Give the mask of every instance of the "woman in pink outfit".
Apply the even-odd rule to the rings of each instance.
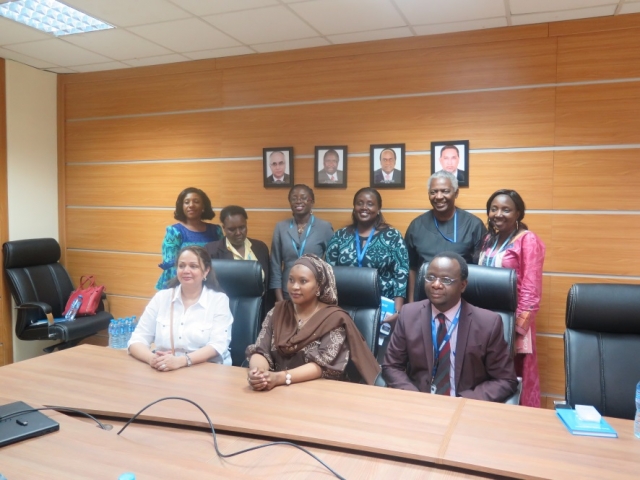
[[[522,220],[525,215],[525,202],[515,190],[502,189],[495,192],[487,200],[488,227],[489,231],[482,244],[479,260],[479,265],[501,268],[511,268],[516,271],[518,300],[516,314],[516,354],[515,363],[517,376],[522,377],[522,393],[519,404],[534,407],[540,407],[540,385],[537,359],[535,318],[539,308],[542,292],[542,276],[545,253],[545,246],[538,236],[529,230]]]

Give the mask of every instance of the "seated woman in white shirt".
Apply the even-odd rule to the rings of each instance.
[[[189,246],[181,249],[176,263],[177,277],[171,282],[175,287],[159,291],[150,301],[128,343],[128,351],[135,358],[148,364],[153,368],[161,372],[170,371],[208,361],[227,365],[231,365],[231,358],[229,348],[233,318],[230,310],[228,297],[221,291],[212,269],[210,255],[200,246]],[[155,351],[150,351],[150,345],[155,343]]]

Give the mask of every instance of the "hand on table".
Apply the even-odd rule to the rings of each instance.
[[[176,370],[185,366],[186,359],[182,357],[178,357],[174,355],[169,352],[159,352],[157,351],[151,359],[149,363],[151,367],[161,372],[165,372],[169,371]]]
[[[247,378],[249,385],[253,390],[260,391],[268,391],[270,390],[279,384],[279,372],[264,371],[256,367],[255,367],[248,370],[248,374]]]

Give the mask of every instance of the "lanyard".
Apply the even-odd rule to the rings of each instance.
[[[435,388],[434,384],[435,378],[439,364],[439,353],[450,339],[453,332],[457,327],[460,317],[461,305],[456,313],[453,320],[444,337],[442,342],[438,347],[437,342],[437,334],[438,326],[434,316],[431,321],[432,331],[432,341],[434,349],[434,364],[432,372],[431,385],[431,393],[435,393]]]
[[[303,240],[301,244],[300,250],[298,250],[296,243],[293,239],[294,238],[291,239],[293,247],[296,253],[298,258],[300,258],[304,252],[305,247],[310,231],[315,219],[316,218],[312,215]],[[293,228],[293,220],[291,220],[290,227],[291,228]]]
[[[495,266],[495,263],[497,255],[504,251],[509,244],[516,232],[515,230],[505,241],[502,245],[496,253],[495,251],[497,246],[498,240],[497,237],[493,246],[488,254],[485,254],[482,264],[483,265],[491,267]]]
[[[375,228],[372,229],[369,235],[365,244],[364,248],[361,248],[361,244],[357,229],[356,227],[354,234],[357,254],[358,267],[362,267],[362,261],[372,239],[375,232]]]
[[[440,230],[437,219],[436,219],[434,214],[434,223],[436,228],[443,238],[449,242],[454,243],[458,242],[457,241],[457,208],[454,214],[454,234],[453,239],[451,239],[444,235],[444,233]]]

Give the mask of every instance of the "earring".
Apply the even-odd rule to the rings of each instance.
[[[207,281],[207,276],[204,276],[204,281]]]
[[[519,223],[516,219],[516,233],[519,229]]]
[[[316,296],[320,297],[318,296],[320,296],[320,291],[317,291]]]

